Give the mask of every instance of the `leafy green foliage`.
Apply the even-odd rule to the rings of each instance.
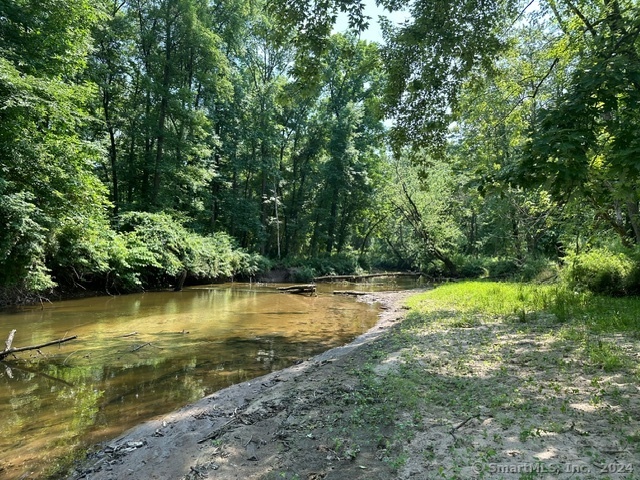
[[[2,218],[2,227],[0,237],[0,284],[4,287],[15,287],[22,288],[28,291],[42,292],[56,285],[50,277],[45,262],[45,251],[47,243],[47,229],[44,225],[49,223],[45,215],[34,203],[34,196],[25,192],[6,194],[0,190],[0,218]]]
[[[585,253],[573,254],[566,259],[567,265],[563,273],[568,284],[573,288],[582,288],[598,294],[619,295],[626,293],[628,281],[634,265],[631,259],[622,253],[617,253],[601,248],[596,248]]]
[[[80,1],[56,2],[25,2],[2,3],[0,7],[0,30],[5,41],[0,49],[0,169],[2,176],[0,188],[2,217],[4,226],[1,234],[3,272],[0,285],[6,288],[18,288],[17,297],[47,290],[55,285],[46,260],[53,246],[60,225],[75,219],[103,215],[105,206],[104,187],[93,173],[93,163],[100,155],[100,149],[81,134],[89,119],[84,108],[87,99],[93,92],[90,86],[71,81],[83,68],[90,43],[89,29],[96,17],[88,2]]]
[[[24,73],[31,75],[40,75],[52,78],[59,76],[69,79],[82,69],[86,61],[86,56],[91,47],[89,30],[97,19],[96,9],[89,0],[16,0],[0,3],[0,36],[3,40],[0,50],[0,55],[20,69]]]
[[[1,178],[0,286],[30,292],[79,287],[124,291],[175,284],[185,271],[192,282],[254,274],[269,265],[263,254],[298,268],[299,279],[325,274],[354,273],[365,267],[419,269],[435,274],[533,279],[553,270],[546,259],[561,259],[566,251],[607,244],[615,233],[626,248],[640,243],[640,211],[638,153],[640,62],[638,6],[626,0],[524,2],[509,0],[381,0],[388,10],[408,8],[413,17],[402,25],[383,24],[385,46],[360,41],[355,34],[367,26],[363,3],[350,0],[294,2],[204,1],[20,0],[0,3],[0,165]],[[615,294],[640,292],[640,270],[633,254],[618,261],[616,255],[596,250],[566,261],[572,285]],[[337,13],[347,13],[352,32],[331,34]],[[384,129],[384,117],[394,120],[391,130]]]
[[[571,65],[567,65],[567,81],[562,90],[541,108],[531,123],[530,135],[516,176],[523,185],[542,184],[558,199],[565,200],[576,194],[593,208],[627,244],[637,243],[640,238],[638,219],[638,195],[635,188],[639,173],[636,160],[638,142],[637,129],[638,121],[636,104],[640,98],[639,56],[637,8],[623,2],[613,1],[600,4],[595,2],[576,8],[568,5],[554,12],[557,18],[573,18],[577,26],[570,28],[564,25],[564,36],[579,46]]]
[[[141,272],[146,285],[160,286],[170,282],[169,278],[179,275],[184,269],[191,278],[203,280],[213,280],[219,278],[230,278],[236,275],[254,276],[260,270],[261,262],[258,256],[248,254],[237,249],[232,239],[227,234],[219,233],[212,236],[202,236],[188,230],[178,222],[165,213],[128,212],[121,217],[121,231],[130,233],[151,253],[151,260]]]
[[[455,265],[450,257],[460,239],[460,231],[451,214],[456,206],[456,178],[450,165],[443,162],[433,160],[422,151],[414,156],[421,159],[413,161],[407,154],[395,163],[395,169],[389,172],[391,178],[385,198],[390,210],[376,245],[378,258],[395,257],[397,264],[400,268],[418,268],[436,275],[442,274],[455,275]],[[422,162],[431,162],[431,168],[427,171],[415,165]]]
[[[413,20],[397,28],[387,23],[385,27],[386,48],[384,53],[385,65],[390,77],[386,90],[386,103],[389,111],[396,121],[393,131],[393,143],[397,151],[408,144],[436,152],[444,147],[449,124],[456,119],[458,99],[462,85],[466,78],[482,67],[490,68],[493,58],[505,47],[500,32],[511,16],[514,2],[494,0],[489,1],[471,0],[421,0],[410,3]],[[387,2],[392,5],[406,2]]]
[[[116,231],[109,229],[105,222],[93,221],[69,224],[61,228],[57,240],[57,248],[52,264],[57,281],[65,287],[80,286],[84,288],[105,289],[116,292],[124,292],[150,288],[161,288],[175,283],[183,270],[191,281],[210,281],[222,278],[231,278],[237,275],[247,277],[254,276],[269,266],[262,258],[239,250],[228,235],[221,233],[210,236],[203,236],[186,229],[182,224],[165,213],[128,212],[122,215],[120,229]]]
[[[363,271],[360,265],[360,257],[355,251],[345,251],[345,252],[330,254],[325,253],[307,258],[301,257],[288,257],[283,259],[280,263],[281,266],[291,270],[294,282],[308,282],[317,276],[340,275],[360,274]]]

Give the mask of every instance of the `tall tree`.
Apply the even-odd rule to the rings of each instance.
[[[106,202],[105,189],[92,171],[102,152],[82,134],[90,122],[85,109],[88,97],[93,93],[91,86],[77,81],[85,66],[86,55],[91,45],[90,28],[97,19],[97,13],[90,1],[78,0],[54,1],[24,1],[0,3],[0,36],[3,40],[0,50],[0,193],[0,210],[4,225],[0,234],[0,285],[24,287],[28,290],[40,290],[54,285],[45,265],[45,256],[55,254],[56,234],[67,225],[88,217],[103,217]]]
[[[640,147],[638,105],[640,101],[640,36],[639,8],[635,2],[608,0],[578,4],[568,1],[548,2],[556,23],[555,28],[563,37],[577,45],[577,54],[569,68],[570,81],[566,88],[544,105],[531,128],[531,141],[520,165],[519,179],[525,183],[544,184],[559,198],[578,196],[588,201],[624,242],[638,244],[640,240],[639,193],[636,189],[640,174],[637,158]]]
[[[245,8],[242,2],[211,3],[200,0],[161,0],[114,2],[106,0],[103,7],[107,21],[94,30],[98,46],[92,58],[92,77],[100,87],[101,101],[96,110],[104,120],[109,146],[109,168],[105,168],[116,206],[157,210],[172,209],[194,216],[203,209],[209,183],[214,170],[214,151],[217,146],[215,126],[218,105],[230,94],[228,46],[229,29],[236,25]]]
[[[330,38],[322,76],[324,87],[321,103],[320,118],[327,131],[326,160],[319,170],[321,190],[317,194],[312,220],[313,230],[310,247],[311,253],[341,251],[354,231],[370,201],[379,169],[383,147],[381,113],[378,107],[383,80],[380,70],[380,59],[377,45],[357,40],[354,36],[338,34]]]

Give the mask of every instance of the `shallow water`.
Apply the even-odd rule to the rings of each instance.
[[[0,338],[6,338],[11,330],[17,329],[13,347],[32,345],[76,334],[79,339],[60,345],[18,354],[0,365],[0,416],[3,426],[0,430],[0,479],[15,479],[32,472],[27,478],[40,478],[43,470],[77,448],[110,438],[147,419],[165,413],[227,386],[291,365],[296,361],[348,342],[375,324],[378,308],[329,294],[335,286],[320,285],[318,295],[313,297],[278,293],[275,288],[245,284],[228,284],[188,288],[181,292],[162,292],[64,301],[0,314]],[[388,285],[360,287],[371,290],[390,289]]]

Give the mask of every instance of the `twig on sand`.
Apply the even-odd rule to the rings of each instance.
[[[455,432],[461,428],[473,419],[478,418],[480,418],[481,414],[477,414],[469,417],[459,424],[451,429],[449,433],[455,438]]]

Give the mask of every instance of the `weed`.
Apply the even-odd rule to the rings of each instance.
[[[609,342],[605,342],[597,339],[595,342],[589,342],[586,346],[586,352],[589,359],[593,365],[607,372],[618,370],[627,366],[629,362],[621,348]]]
[[[437,312],[437,317],[442,320],[448,318],[450,323],[469,324],[468,318],[473,318],[473,325],[480,323],[480,316],[503,319],[514,318],[528,322],[548,318],[540,313],[546,313],[562,323],[572,322],[563,335],[578,336],[585,332],[585,328],[592,332],[607,333],[623,331],[628,332],[637,332],[640,325],[640,297],[609,297],[574,291],[562,285],[543,285],[485,282],[478,281],[447,284],[409,299],[406,304],[412,309],[408,319],[417,327],[433,321],[434,317],[424,316],[430,312]]]
[[[397,471],[405,465],[408,458],[408,456],[404,453],[399,455],[392,459],[389,459],[388,462],[389,466],[395,471]]]
[[[539,435],[539,433],[537,429],[531,428],[525,428],[520,431],[519,437],[520,441],[524,443],[525,442],[530,438],[535,437]]]

